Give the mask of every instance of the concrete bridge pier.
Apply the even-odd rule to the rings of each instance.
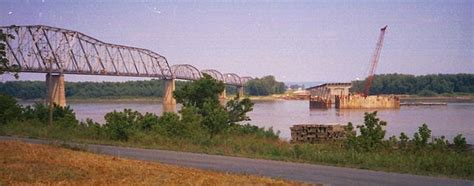
[[[226,94],[226,89],[224,89],[219,95],[219,100],[222,105],[225,105],[226,101],[226,97],[227,99]]]
[[[165,79],[164,82],[164,91],[162,103],[163,105],[163,112],[176,112],[176,101],[174,97],[173,98],[173,93],[175,89],[175,79]]]
[[[50,105],[49,104],[52,98],[53,103],[59,106],[64,107],[66,106],[65,88],[64,75],[62,74],[52,74],[50,80],[50,76],[49,74],[50,73],[46,74],[46,83],[47,91],[46,100],[46,104]]]
[[[239,86],[238,89],[239,89],[238,94],[240,98],[243,98],[244,96],[244,87],[243,86]]]

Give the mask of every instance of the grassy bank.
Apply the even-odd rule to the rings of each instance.
[[[80,126],[73,128],[66,128],[58,126],[48,127],[41,123],[29,122],[14,122],[0,128],[0,135],[11,135],[47,139],[58,139],[68,141],[97,144],[105,144],[121,146],[148,148],[204,153],[221,155],[245,157],[320,164],[365,169],[426,175],[468,179],[474,180],[474,154],[470,152],[456,152],[442,148],[427,148],[419,150],[414,148],[404,149],[395,148],[388,145],[376,151],[359,151],[347,148],[343,141],[314,144],[291,144],[278,138],[259,132],[227,131],[212,138],[177,138],[141,133],[135,133],[126,141],[113,140],[100,133],[104,132],[90,127]]]
[[[76,151],[52,146],[27,144],[19,142],[12,142],[0,141],[0,160],[3,164],[0,167],[0,185],[4,184],[11,185],[23,184],[72,185],[155,185],[203,185],[231,185],[235,184],[244,185],[266,184],[273,185],[300,185],[298,183],[253,176],[222,173],[162,164],[118,158],[104,155],[99,155],[81,151]]]

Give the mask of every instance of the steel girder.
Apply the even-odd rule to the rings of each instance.
[[[172,71],[174,79],[193,80],[197,80],[201,78],[201,74],[199,70],[195,67],[191,65],[187,64],[179,64],[171,66]]]
[[[114,44],[106,43],[99,40],[76,31],[42,25],[18,26],[12,26],[0,27],[4,33],[11,34],[15,38],[8,38],[6,42],[7,59],[20,66],[20,72],[39,72],[48,73],[50,64],[52,62],[52,72],[70,74],[105,75],[125,76],[150,77],[164,79],[169,79],[173,77],[171,69],[165,57],[146,49]]]
[[[224,78],[224,82],[227,84],[238,86],[242,86],[241,80],[239,76],[237,74],[231,73],[225,73],[227,74],[223,74]]]

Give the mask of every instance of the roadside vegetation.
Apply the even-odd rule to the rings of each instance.
[[[312,144],[294,144],[280,139],[277,132],[244,123],[251,119],[245,115],[253,109],[253,104],[248,98],[242,99],[236,98],[229,101],[225,105],[219,104],[218,95],[226,86],[206,75],[202,79],[186,85],[181,89],[176,91],[174,95],[178,102],[184,105],[179,113],[166,113],[161,116],[150,113],[141,113],[128,109],[112,112],[105,115],[105,123],[99,124],[89,119],[84,122],[79,122],[70,108],[54,107],[53,125],[47,125],[48,108],[40,103],[32,106],[20,107],[12,97],[4,95],[0,95],[0,135],[9,135],[80,142],[163,149],[255,158],[322,164],[376,170],[469,179],[474,180],[474,155],[468,148],[465,138],[460,135],[449,141],[443,137],[432,140],[430,129],[425,125],[420,126],[419,130],[411,138],[403,133],[398,136],[393,136],[386,139],[384,127],[389,124],[377,118],[377,112],[366,113],[363,124],[354,125],[349,123],[350,128],[359,130],[359,134],[351,133],[345,140],[337,141],[328,141]]]
[[[156,163],[126,159],[103,155],[99,155],[81,151],[75,151],[68,149],[52,146],[32,144],[10,141],[0,141],[0,161],[2,161],[2,166],[0,166],[0,185],[69,185],[197,185],[232,185],[236,184],[241,185],[301,185],[301,183],[292,182],[248,175],[240,175],[216,172]]]
[[[416,95],[425,97],[440,96],[459,96],[474,95],[474,74],[464,74],[444,74],[422,75],[419,76],[402,74],[388,74],[376,75],[376,76],[369,91],[371,95],[382,94],[403,94]],[[352,92],[364,92],[365,79],[361,81],[353,81]]]

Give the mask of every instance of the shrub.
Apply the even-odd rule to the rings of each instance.
[[[352,123],[350,121],[345,129],[347,137],[346,140],[346,146],[351,149],[357,149],[359,147],[356,134],[354,131],[354,128]]]
[[[268,138],[273,139],[278,139],[279,135],[279,131],[275,132],[274,132],[272,127],[268,128],[270,129],[265,129],[264,127],[260,127],[252,125],[248,123],[244,125],[236,124],[229,128],[228,133],[232,135],[254,135],[260,137]]]
[[[459,134],[453,139],[454,147],[455,151],[457,152],[461,152],[466,151],[468,147],[467,144],[466,139],[461,135],[463,134]]]
[[[228,122],[232,125],[238,122],[243,121],[248,121],[251,119],[245,114],[253,110],[253,108],[254,102],[253,104],[249,98],[240,99],[237,95],[234,99],[230,100],[226,103],[226,108],[225,108],[229,115],[229,120]]]
[[[423,124],[420,128],[419,126],[418,132],[414,133],[413,140],[414,145],[415,143],[415,147],[419,148],[423,148],[427,146],[428,142],[428,140],[431,136],[431,131],[426,124]]]
[[[3,124],[5,124],[10,121],[17,119],[21,114],[22,108],[18,105],[16,100],[12,97],[8,95],[0,94],[0,125]]]
[[[104,127],[103,127],[98,123],[89,118],[87,118],[85,122],[81,122],[80,125],[81,126],[83,130],[79,132],[86,137],[96,139],[100,139],[105,134],[104,131]]]
[[[211,139],[217,134],[221,132],[230,126],[229,122],[228,124],[229,119],[229,115],[220,104],[212,101],[207,101],[209,102],[205,102],[201,112],[202,112],[204,117],[203,120],[202,124],[204,127],[208,132]]]
[[[408,144],[409,140],[409,138],[405,133],[401,132],[400,135],[399,139],[400,141],[400,148],[406,148]]]
[[[158,127],[155,127],[155,131],[156,131],[169,137],[182,137],[187,135],[188,133],[187,126],[183,125],[183,122],[181,122],[179,116],[175,113],[169,112],[165,112],[158,120]]]
[[[48,119],[48,109],[44,104],[40,103],[36,103],[31,106],[26,106],[23,110],[23,118],[26,120],[38,119],[40,121],[45,125]],[[54,118],[54,115],[53,116]]]
[[[151,131],[154,127],[155,126],[159,123],[159,118],[156,114],[152,113],[145,113],[145,115],[139,118],[139,121],[137,121],[138,129],[142,131]]]
[[[136,128],[134,128],[138,120],[142,117],[140,113],[135,111],[133,111],[130,109],[124,109],[124,112],[118,112],[114,111],[105,115],[106,124],[104,126],[106,130],[105,130],[107,134],[111,139],[116,140],[127,141],[132,133],[134,133],[135,129]]]
[[[185,126],[188,131],[186,137],[189,137],[195,139],[201,139],[207,136],[207,134],[202,125],[203,117],[198,112],[197,108],[193,107],[185,107],[180,111],[181,117],[181,123]]]
[[[434,149],[443,151],[447,149],[449,143],[448,140],[445,139],[445,136],[440,136],[442,137],[436,138],[434,139],[433,146]]]
[[[36,103],[32,106],[29,106],[25,107],[22,111],[22,119],[27,120],[32,120],[37,119],[42,122],[42,123],[47,124],[49,115],[49,109],[47,105],[40,103]],[[79,123],[76,117],[74,111],[69,107],[71,106],[62,107],[54,104],[53,109],[53,123],[58,123],[58,122],[64,125],[76,125]]]
[[[357,143],[354,145],[356,145],[364,150],[369,151],[375,150],[377,148],[381,145],[384,138],[386,132],[382,127],[387,125],[388,124],[384,121],[380,121],[376,116],[377,114],[377,110],[372,113],[365,113],[364,120],[364,125],[358,125],[357,127],[360,131],[360,135],[356,137]]]

